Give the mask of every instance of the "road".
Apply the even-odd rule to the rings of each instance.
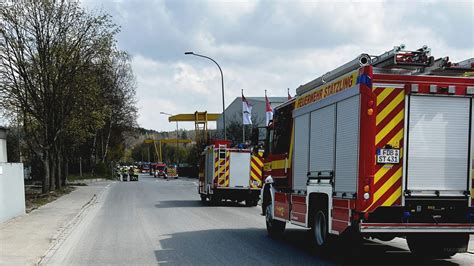
[[[276,240],[269,238],[266,233],[264,219],[260,214],[260,207],[245,207],[239,204],[221,204],[221,206],[208,206],[201,203],[197,194],[197,184],[195,179],[182,178],[168,181],[141,175],[139,182],[118,182],[109,187],[100,197],[57,250],[45,263],[53,265],[76,264],[148,264],[197,265],[278,265],[311,264],[332,265],[347,262],[337,255],[337,246],[333,247],[335,255],[320,257],[311,250],[307,231],[290,225],[283,237]],[[463,265],[474,264],[474,254],[458,254],[449,260],[437,261],[421,261],[410,254],[405,244],[400,239],[391,245],[369,242],[365,244],[368,257],[363,257],[359,263],[370,264],[400,264]]]

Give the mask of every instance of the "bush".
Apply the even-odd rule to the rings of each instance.
[[[107,165],[103,162],[99,162],[95,167],[95,174],[101,176],[105,175],[109,175],[111,174],[110,170]]]

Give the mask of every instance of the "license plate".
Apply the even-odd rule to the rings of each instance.
[[[398,164],[400,159],[400,153],[399,149],[378,149],[377,152],[377,163],[382,164]]]

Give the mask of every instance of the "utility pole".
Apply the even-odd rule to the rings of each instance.
[[[179,142],[178,140],[179,138],[178,133],[179,135],[178,126],[178,121],[176,121],[176,163],[178,166],[178,142]]]
[[[179,130],[178,121],[176,121],[176,143],[175,158],[176,164],[178,164],[178,160],[179,140]],[[166,115],[169,116],[173,116],[172,114],[164,112],[160,112],[160,114]],[[161,152],[161,143],[160,145],[160,154]]]

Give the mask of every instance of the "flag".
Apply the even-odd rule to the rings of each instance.
[[[273,120],[273,110],[271,106],[265,91],[266,108],[266,125],[268,126],[271,120]]]
[[[292,97],[289,92],[289,87],[288,90],[288,100],[291,100],[292,98]]]
[[[242,90],[242,111],[243,125],[251,125],[252,123],[251,116],[252,106],[247,100],[244,96]]]

